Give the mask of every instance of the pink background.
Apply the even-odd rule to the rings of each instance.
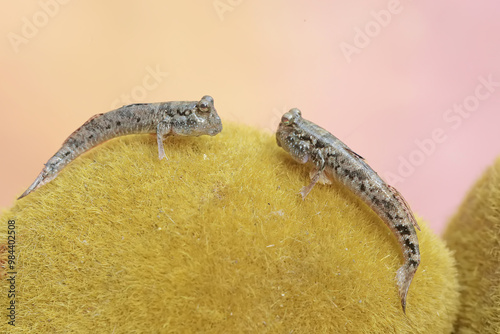
[[[500,83],[500,2],[492,0],[478,1],[355,1],[242,1],[238,0],[107,2],[58,0],[42,0],[5,3],[0,18],[1,47],[0,62],[0,103],[2,115],[0,123],[0,207],[10,207],[20,193],[25,190],[68,135],[91,116],[131,102],[182,100],[195,100],[206,94],[212,95],[223,120],[243,123],[274,131],[281,115],[291,107],[299,107],[305,117],[325,127],[368,160],[371,166],[401,191],[417,214],[425,218],[439,234],[472,184],[500,153],[500,87],[480,88],[480,77]],[[461,116],[453,111],[454,106],[466,103],[471,111]],[[156,79],[148,73],[156,69],[162,72]],[[341,47],[356,51],[346,56]]]

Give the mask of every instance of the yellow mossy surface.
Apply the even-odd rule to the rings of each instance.
[[[295,163],[277,146],[273,135],[247,127],[226,124],[223,132],[215,137],[183,138],[168,137],[164,142],[168,160],[159,161],[155,136],[139,135],[114,139],[89,152],[64,169],[56,179],[18,202],[1,217],[5,233],[8,219],[15,219],[17,232],[16,325],[15,329],[2,321],[0,329],[11,332],[52,333],[72,332],[79,333],[301,333],[450,333],[458,308],[458,288],[454,260],[442,241],[419,219],[423,231],[418,233],[423,260],[409,291],[406,317],[402,312],[395,280],[396,271],[402,263],[402,255],[396,240],[381,220],[351,193],[339,185],[317,185],[304,202],[297,191],[308,182],[309,167]],[[7,293],[1,292],[2,312],[6,314]],[[7,291],[7,281],[1,279],[2,291]]]
[[[480,333],[484,334],[495,333],[500,333],[500,158],[484,174],[467,195],[460,208],[450,222],[444,235],[446,242],[455,253],[461,289],[461,305],[455,333]]]

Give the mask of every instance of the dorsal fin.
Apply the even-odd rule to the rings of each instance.
[[[409,205],[399,191],[390,185],[387,185],[388,187],[395,196],[398,201],[403,207],[409,218],[410,218],[413,225],[415,227],[420,231],[420,228],[417,222]]]
[[[140,106],[149,104],[147,103],[135,103],[133,104],[124,105],[119,109],[124,108],[136,106]]]
[[[67,138],[63,143],[62,145],[64,146],[80,129],[89,123],[93,120],[103,115],[105,113],[99,113],[101,114],[97,114],[91,117],[82,125],[70,134]]]
[[[360,160],[365,160],[362,156],[358,154],[351,149],[349,147],[345,146],[346,151],[347,151],[352,155],[357,158],[362,159]]]

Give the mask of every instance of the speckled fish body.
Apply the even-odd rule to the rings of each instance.
[[[378,175],[362,158],[329,132],[317,125],[302,118],[299,110],[295,108],[284,114],[276,134],[278,145],[286,150],[294,160],[300,163],[313,162],[314,168],[311,172],[312,182],[300,192],[304,199],[317,182],[324,183],[330,183],[330,179],[335,179],[348,188],[373,210],[384,222],[396,237],[401,247],[405,262],[398,270],[396,277],[402,308],[405,313],[406,307],[406,299],[409,287],[420,262],[419,244],[415,228],[419,229],[415,218],[410,208],[399,192],[381,179]]]
[[[164,137],[172,135],[187,136],[215,135],[222,131],[221,121],[214,106],[214,99],[209,96],[205,96],[199,101],[178,101],[154,103],[145,103],[128,105],[106,113],[96,115],[91,118],[69,136],[55,155],[51,157],[35,181],[19,198],[26,196],[34,190],[54,179],[63,168],[80,155],[94,147],[110,139],[125,135],[147,133],[156,133],[160,160],[165,157],[163,142]]]

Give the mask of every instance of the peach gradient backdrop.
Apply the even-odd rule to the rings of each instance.
[[[92,115],[128,103],[122,94],[131,95],[131,102],[197,99],[206,94],[212,95],[222,119],[274,130],[282,113],[292,107],[299,107],[305,116],[326,128],[366,158],[381,175],[401,173],[401,159],[413,159],[413,165],[396,184],[418,215],[423,216],[439,234],[470,187],[483,171],[500,153],[500,87],[496,87],[466,118],[444,119],[448,109],[473,96],[480,77],[500,82],[500,2],[493,0],[471,1],[401,1],[384,25],[377,23],[372,13],[393,8],[398,1],[283,1],[206,0],[190,1],[98,1],[43,0],[4,3],[0,19],[1,46],[0,63],[0,103],[2,116],[0,122],[0,207],[10,207],[20,193],[25,190],[68,135]],[[434,149],[422,154],[415,141],[430,139],[437,128],[440,133]],[[349,63],[341,50],[342,43],[360,47]],[[355,40],[357,28],[372,29],[369,40]],[[148,73],[156,69],[169,74],[147,79]],[[226,12],[218,13],[213,4],[226,4]],[[38,24],[37,30],[26,28],[31,24]]]

